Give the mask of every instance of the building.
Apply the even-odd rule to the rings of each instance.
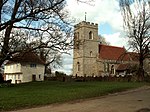
[[[12,61],[8,61],[5,65],[4,70],[4,74],[5,80],[10,80],[11,78],[12,82],[13,83],[23,83],[33,81],[43,81],[44,79],[44,72],[45,68],[44,63],[36,54],[32,52],[27,52],[29,53],[21,53],[17,55],[14,56],[11,60]]]
[[[124,64],[128,65],[133,64],[133,65],[138,64],[138,58],[137,53],[128,53],[124,47],[120,47],[105,45],[101,44],[98,34],[98,24],[91,23],[89,22],[83,21],[78,24],[74,26],[74,44],[73,70],[73,76],[83,76],[81,77],[90,76],[104,76],[109,75],[113,76],[116,75],[122,75],[122,74],[126,75],[128,72],[127,73],[128,68],[127,66],[125,67],[122,65]]]

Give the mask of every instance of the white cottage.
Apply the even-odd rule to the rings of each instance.
[[[18,83],[22,83],[34,81],[43,81],[44,79],[44,72],[45,68],[44,63],[36,54],[32,52],[27,52],[29,53],[20,53],[19,55],[15,55],[11,60],[12,61],[8,61],[5,65],[4,70],[5,80],[9,80],[11,79],[13,84]]]

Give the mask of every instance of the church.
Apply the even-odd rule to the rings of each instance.
[[[102,44],[98,35],[98,24],[82,21],[74,26],[74,38],[73,65],[73,76],[84,77],[92,76],[93,77],[98,76],[96,77],[103,76],[112,76],[119,75],[124,76],[128,74],[130,74],[129,69],[130,69],[132,65],[134,65],[138,64],[138,58],[137,53],[129,52],[128,53],[124,47],[111,46]]]

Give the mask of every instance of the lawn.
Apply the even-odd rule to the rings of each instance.
[[[96,97],[110,93],[121,91],[133,88],[139,87],[144,85],[144,83],[137,83],[129,82],[131,83],[125,82],[51,82],[46,81],[44,82],[35,82],[27,83],[23,84],[13,85],[9,87],[1,87],[0,90],[0,111],[12,110],[17,109],[23,108],[30,107],[45,105],[55,103],[60,103],[79,99],[83,99],[87,98]]]

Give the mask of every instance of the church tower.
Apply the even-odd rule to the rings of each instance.
[[[91,23],[89,22],[83,21],[78,24],[74,26],[74,47],[73,68],[73,76],[84,76],[82,77],[89,76],[94,76],[98,74],[97,71],[97,64],[96,62],[99,51],[99,46],[98,29],[98,24]]]

